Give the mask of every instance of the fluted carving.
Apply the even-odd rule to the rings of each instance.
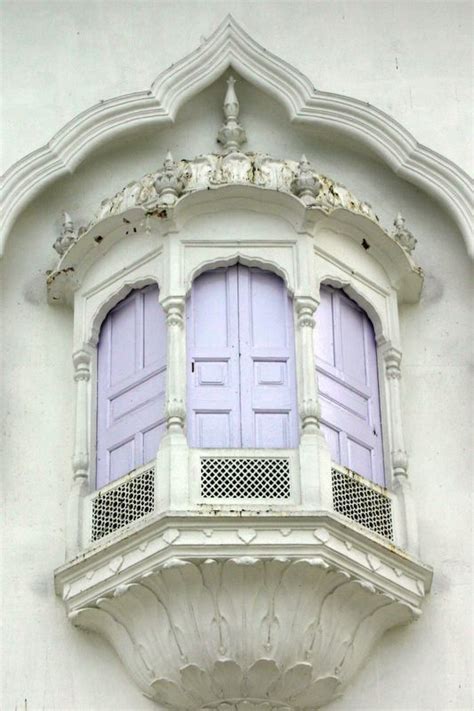
[[[294,195],[309,209],[317,209],[328,215],[341,207],[355,214],[362,215],[377,223],[379,219],[368,203],[358,200],[348,189],[329,178],[315,173],[304,156],[299,162],[291,159],[282,160],[263,153],[253,152],[243,152],[236,147],[237,141],[233,144],[222,135],[222,139],[226,148],[222,154],[211,153],[175,162],[172,155],[168,152],[162,169],[130,183],[113,197],[104,200],[95,216],[84,232],[92,228],[95,224],[108,217],[120,214],[131,208],[140,207],[147,212],[156,212],[160,206],[171,208],[177,201],[185,198],[188,194],[228,185],[247,185]],[[83,234],[80,229],[78,239]]]
[[[390,627],[408,622],[417,616],[417,610],[377,590],[372,583],[354,578],[318,557],[303,559],[276,558],[272,560],[242,557],[224,560],[208,559],[200,563],[175,558],[135,582],[117,587],[113,595],[97,599],[96,605],[71,613],[76,625],[99,632],[109,640],[145,694],[159,704],[174,711],[216,709],[230,711],[234,709],[286,709],[290,711],[319,708],[338,696],[377,640]]]

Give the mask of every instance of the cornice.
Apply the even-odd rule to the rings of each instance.
[[[209,38],[196,50],[159,75],[149,91],[136,92],[104,101],[81,113],[60,130],[47,145],[21,159],[6,172],[3,185],[4,205],[1,229],[2,239],[0,246],[3,250],[8,234],[18,214],[31,198],[53,180],[73,172],[86,155],[118,132],[148,124],[167,125],[173,122],[180,106],[189,98],[210,84],[231,66],[245,78],[284,104],[291,120],[345,132],[377,153],[396,174],[424,190],[442,204],[452,216],[463,235],[469,253],[474,252],[471,226],[472,204],[472,181],[464,171],[446,158],[417,143],[414,137],[395,120],[373,106],[349,97],[317,91],[307,77],[290,65],[261,47],[229,15]]]

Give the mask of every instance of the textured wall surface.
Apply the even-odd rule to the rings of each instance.
[[[469,169],[470,83],[469,78],[470,4],[454,2],[143,2],[38,2],[5,3],[3,37],[5,63],[3,71],[4,167],[48,141],[65,122],[100,99],[148,87],[159,72],[199,45],[201,36],[208,36],[229,11],[259,43],[303,71],[319,89],[348,95],[369,102],[391,114],[425,144]],[[96,636],[75,630],[66,620],[62,603],[54,594],[52,573],[64,560],[65,502],[70,480],[73,423],[72,312],[65,307],[52,307],[46,303],[45,272],[56,263],[51,246],[59,230],[61,209],[69,209],[79,224],[87,221],[101,200],[160,164],[169,146],[178,158],[215,150],[215,135],[220,124],[224,81],[217,82],[181,108],[174,128],[118,138],[90,155],[71,176],[47,188],[24,210],[12,230],[1,267],[3,347],[2,384],[4,427],[3,477],[6,531],[3,537],[4,633],[3,708],[64,711],[156,709],[139,693],[108,646]],[[472,410],[469,385],[472,318],[471,268],[460,233],[445,212],[421,191],[403,181],[361,147],[331,136],[313,136],[307,128],[289,126],[284,109],[243,80],[238,86],[242,120],[249,138],[248,148],[296,158],[304,151],[318,170],[345,184],[360,198],[370,202],[386,227],[401,208],[418,240],[416,259],[426,272],[425,287],[419,304],[402,307],[403,403],[410,474],[418,511],[422,559],[435,567],[434,583],[419,623],[389,633],[353,685],[331,709],[463,711],[471,708],[469,631],[471,444]],[[225,230],[224,218],[214,227]]]

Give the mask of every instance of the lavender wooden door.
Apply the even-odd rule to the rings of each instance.
[[[262,448],[290,448],[298,446],[298,430],[293,315],[292,302],[282,279],[272,273],[238,265],[240,379],[242,446]]]
[[[375,338],[372,324],[363,310],[340,290],[327,287],[321,287],[321,302],[316,313],[315,343],[316,359],[321,405],[322,428],[327,439],[333,460],[380,484],[384,483],[382,437]]]
[[[188,361],[187,397],[188,401],[187,433],[190,446],[199,447],[240,447],[240,395],[238,349],[238,286],[236,269],[217,269],[204,273],[195,280],[187,306],[187,339]]]
[[[187,309],[188,377],[188,440],[191,446],[221,448],[296,447],[298,443],[298,432],[292,304],[282,280],[271,273],[238,265],[234,267],[207,272],[195,280]]]
[[[158,301],[158,288],[154,285],[133,291],[110,311],[102,325],[98,347],[97,412],[97,486],[101,487],[152,459],[156,454],[160,439],[165,429],[164,416],[166,359],[166,325],[164,312]]]

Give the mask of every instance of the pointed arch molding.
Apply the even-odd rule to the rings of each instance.
[[[230,66],[248,80],[284,104],[292,121],[323,126],[345,132],[371,148],[396,174],[424,190],[442,204],[454,219],[463,235],[469,253],[474,255],[474,243],[471,226],[472,212],[472,181],[464,171],[446,158],[417,143],[413,136],[391,117],[371,105],[352,98],[315,90],[310,80],[289,64],[269,52],[253,40],[230,15],[200,47],[160,74],[152,85],[150,90],[132,93],[101,102],[78,115],[58,132],[47,145],[31,153],[16,163],[5,173],[3,186],[4,204],[1,226],[0,254],[2,253],[9,232],[18,214],[30,199],[50,182],[73,171],[91,150],[109,139],[114,133],[151,122],[165,125],[173,122],[181,104],[213,82]]]

